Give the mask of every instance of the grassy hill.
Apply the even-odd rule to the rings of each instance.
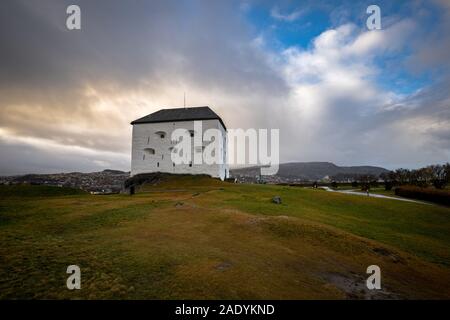
[[[185,176],[177,177],[167,176],[156,183],[144,185],[135,196],[120,195],[98,196],[71,193],[35,196],[19,196],[8,187],[0,187],[0,298],[101,298],[186,299],[193,298],[240,299],[389,298],[450,298],[450,209],[439,206],[363,197],[302,188],[265,185],[234,185],[205,177]],[[373,264],[380,265],[382,274],[382,290],[374,292],[365,289],[366,267]],[[74,263],[81,267],[82,290],[66,290],[66,267]],[[275,194],[282,197],[282,205],[270,201]],[[34,194],[39,195],[42,187],[32,186]]]

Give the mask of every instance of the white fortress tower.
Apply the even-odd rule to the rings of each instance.
[[[133,126],[132,135],[132,149],[131,176],[143,173],[162,172],[174,174],[205,174],[223,180],[229,176],[229,170],[227,162],[227,130],[223,121],[210,107],[198,107],[163,109],[131,122]],[[172,132],[176,129],[182,128],[188,130],[193,142],[195,134],[201,134],[194,131],[194,121],[201,121],[203,132],[211,128],[217,129],[221,131],[223,139],[223,143],[220,149],[220,159],[224,159],[221,164],[213,164],[209,165],[204,163],[200,164],[191,163],[185,164],[175,164],[172,160],[171,155],[172,149],[176,146],[177,142],[171,140]],[[194,152],[202,152],[207,144],[212,142],[204,142],[202,137],[202,146],[191,147],[191,159],[194,159]]]

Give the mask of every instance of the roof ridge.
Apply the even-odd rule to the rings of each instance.
[[[197,107],[182,107],[161,109],[131,122],[132,125],[136,124],[149,123],[170,122],[200,120],[211,120],[215,119],[219,120],[225,130],[226,127],[221,118],[208,106],[199,106]]]

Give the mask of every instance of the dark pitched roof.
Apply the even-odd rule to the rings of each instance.
[[[171,122],[183,121],[198,120],[211,120],[215,119],[219,120],[223,127],[226,129],[226,127],[222,120],[212,109],[207,106],[201,107],[180,108],[166,109],[162,109],[156,112],[150,114],[144,117],[138,119],[131,122],[132,125],[137,124],[148,123]]]

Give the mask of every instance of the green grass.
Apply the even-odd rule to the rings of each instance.
[[[383,199],[370,198],[334,193],[318,190],[289,187],[280,188],[269,186],[259,186],[252,189],[245,188],[229,191],[232,196],[224,200],[229,204],[243,211],[255,214],[274,215],[285,215],[325,224],[350,232],[354,234],[395,246],[416,254],[430,261],[450,265],[450,251],[447,246],[450,242],[449,227],[450,223],[449,208]],[[280,195],[284,201],[281,206],[273,206],[270,202],[271,195]]]
[[[78,195],[87,194],[87,192],[80,189],[69,188],[65,187],[46,186],[26,185],[14,185],[12,186],[0,185],[0,196],[3,197],[55,197],[73,195]]]
[[[383,187],[380,187],[376,188],[372,188],[370,189],[370,193],[373,193],[383,195],[389,196],[396,197],[394,190],[394,188],[390,190],[385,190],[385,188]]]
[[[0,298],[99,299],[171,299],[175,298],[258,299],[364,298],[371,294],[343,286],[336,278],[343,277],[353,283],[364,283],[366,266],[377,263],[382,269],[383,292],[373,298],[449,298],[450,273],[450,209],[444,207],[348,195],[304,188],[263,185],[235,185],[201,177],[186,176],[176,178],[170,177],[154,186],[145,186],[134,196],[118,195],[94,196],[71,189],[31,186],[0,187]],[[80,265],[82,274],[82,290],[69,291],[66,287],[66,267],[71,264]],[[273,195],[280,195],[283,203],[277,206],[270,201]]]

